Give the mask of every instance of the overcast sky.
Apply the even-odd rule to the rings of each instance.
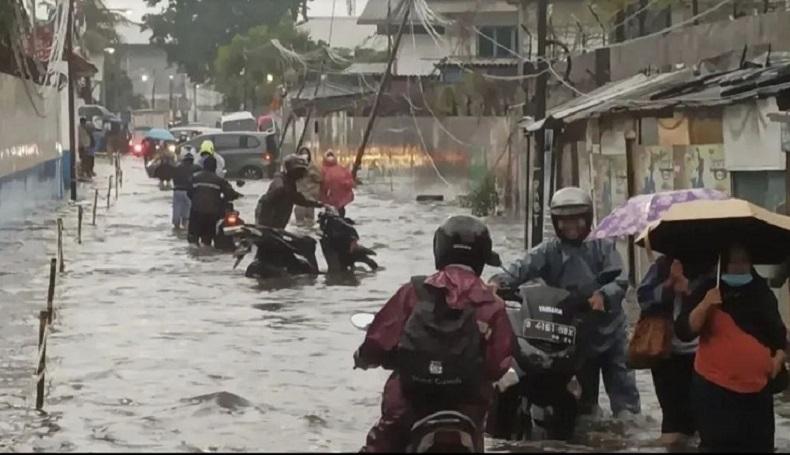
[[[332,12],[333,2],[335,2],[335,13],[338,17],[347,15],[347,11],[346,0],[314,0],[309,3],[309,15],[316,16],[330,16]],[[139,21],[144,13],[151,11],[146,5],[144,0],[105,0],[105,4],[110,8],[127,9],[133,10],[129,18],[135,21]],[[362,12],[367,0],[356,0],[356,14],[358,15]],[[211,1],[223,1],[221,0],[208,0]]]

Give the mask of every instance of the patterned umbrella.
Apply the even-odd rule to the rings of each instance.
[[[589,238],[596,239],[622,237],[641,234],[648,225],[656,220],[674,204],[699,200],[722,200],[730,198],[725,194],[715,190],[704,188],[672,191],[637,196],[633,197],[617,208],[600,222]]]

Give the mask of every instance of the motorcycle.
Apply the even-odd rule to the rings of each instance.
[[[293,234],[284,230],[259,225],[243,224],[223,228],[224,234],[236,240],[237,247],[234,253],[236,260],[234,270],[247,254],[251,252],[254,245],[256,249],[255,258],[246,269],[245,275],[249,278],[259,278],[263,279],[293,275],[315,275],[319,273],[315,252],[316,248],[316,241],[310,237]]]
[[[488,431],[495,437],[513,440],[568,440],[572,438],[575,428],[581,389],[575,376],[581,369],[586,355],[585,348],[595,314],[590,308],[587,300],[599,284],[611,282],[620,272],[603,274],[590,288],[560,289],[541,284],[528,283],[517,289],[500,289],[496,292],[507,302],[507,313],[517,341],[513,355],[519,380],[497,394]]]
[[[245,224],[244,220],[240,217],[240,212],[236,210],[233,203],[229,201],[225,205],[224,217],[218,220],[215,228],[214,247],[220,250],[227,251],[235,251],[238,246],[232,237],[225,234],[225,229],[231,227],[243,225]],[[245,181],[240,180],[236,182],[236,186],[240,188],[245,185]]]
[[[352,270],[357,262],[364,263],[374,271],[378,269],[378,264],[370,256],[377,255],[374,251],[359,244],[359,236],[354,226],[353,220],[340,216],[335,210],[326,209],[318,215],[319,225],[322,233],[320,241],[321,248],[328,265],[328,273],[346,272]]]
[[[406,453],[431,453],[435,452],[456,453],[482,453],[485,448],[476,446],[474,435],[479,431],[472,419],[462,413],[452,410],[441,410],[425,417],[415,423],[410,430]],[[369,313],[358,313],[351,316],[351,324],[359,330],[366,330],[373,320],[374,315]]]

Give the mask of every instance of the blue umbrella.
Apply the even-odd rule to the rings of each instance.
[[[146,132],[145,137],[150,138],[155,140],[168,141],[174,141],[177,139],[169,131],[164,129],[158,128],[152,128]]]

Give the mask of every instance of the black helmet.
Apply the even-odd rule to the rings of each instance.
[[[563,217],[573,217],[580,216],[584,218],[586,222],[588,230],[586,234],[579,240],[583,241],[587,236],[592,225],[593,211],[593,203],[591,198],[587,192],[577,187],[566,187],[555,192],[551,200],[550,207],[551,219],[557,234],[562,240],[562,234],[558,226],[557,219]]]
[[[462,264],[471,267],[480,276],[485,265],[500,266],[501,262],[498,255],[492,251],[492,241],[487,226],[477,218],[471,216],[461,215],[448,218],[435,232],[433,245],[436,269],[440,269],[451,264]]]
[[[306,171],[308,167],[308,162],[303,156],[292,154],[285,158],[283,164],[284,170],[286,175],[291,176],[297,175],[298,173]]]

